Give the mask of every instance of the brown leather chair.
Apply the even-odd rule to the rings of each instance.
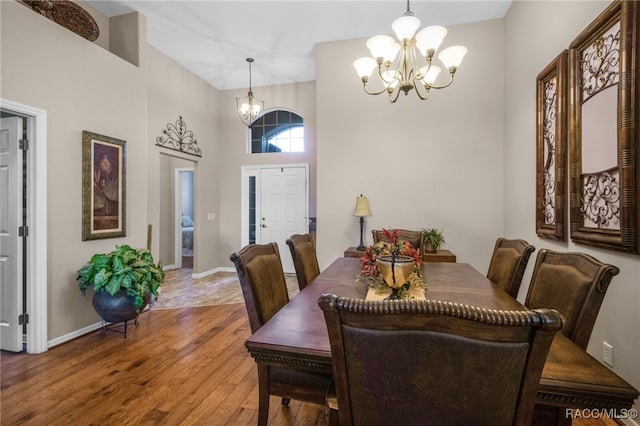
[[[304,289],[310,282],[318,276],[320,272],[316,252],[315,246],[310,234],[295,234],[285,241],[289,247],[294,264],[298,283],[300,290]]]
[[[249,245],[230,255],[230,259],[235,265],[242,290],[252,332],[256,331],[283,307],[289,300],[288,292],[277,243],[271,243],[263,245]],[[326,394],[330,384],[332,376],[327,374],[312,373],[280,366],[270,366],[257,362],[259,389],[259,425],[266,425],[268,420],[269,402],[270,395],[281,396],[283,405],[288,405],[290,398],[323,405],[326,405]]]
[[[526,299],[524,304],[531,309],[542,307],[557,309],[565,317],[565,324],[561,332],[580,347],[586,350],[592,330],[606,292],[613,276],[619,274],[619,269],[615,266],[603,263],[589,255],[581,253],[556,252],[541,248],[537,256]]]
[[[495,244],[494,249],[487,274],[487,278],[504,290],[514,298],[516,299],[529,258],[536,248],[524,240],[520,239],[514,239],[498,238]]]
[[[411,244],[414,249],[419,249],[421,256],[424,252],[424,231],[414,231],[402,229],[396,229],[398,232],[398,236],[403,239],[407,241]],[[373,238],[373,242],[376,243],[380,241],[389,241],[385,235],[383,230],[372,230]],[[389,231],[393,231],[395,229],[392,229]]]
[[[620,272],[616,266],[603,263],[587,254],[570,252],[556,252],[541,248],[537,256],[525,303],[529,308],[544,307],[554,308],[564,316],[565,324],[561,332],[580,347],[586,350],[595,321],[611,279]],[[565,408],[538,404],[534,412],[535,424],[571,425],[571,419],[566,417]]]
[[[545,309],[526,311],[500,311],[433,300],[368,301],[324,294],[319,302],[324,313],[330,339],[340,425],[512,425],[530,425],[541,373],[554,335],[562,326],[562,318],[556,311]]]

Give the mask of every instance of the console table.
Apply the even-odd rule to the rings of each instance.
[[[456,255],[448,250],[443,250],[441,249],[436,252],[425,252],[423,255],[423,262],[456,262]],[[349,247],[344,253],[343,257],[350,258],[359,258],[364,255],[365,251],[360,251],[355,247]]]
[[[456,262],[456,255],[448,250],[439,249],[437,252],[423,252],[423,262]]]

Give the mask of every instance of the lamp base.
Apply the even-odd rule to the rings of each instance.
[[[357,249],[355,250],[361,251],[365,251],[366,249],[366,247],[362,244],[361,244],[355,248]]]

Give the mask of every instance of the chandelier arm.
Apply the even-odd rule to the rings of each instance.
[[[423,84],[420,85],[416,84],[415,87],[415,91],[417,96],[422,100],[426,100],[428,99],[430,94],[430,90],[426,88],[425,89],[425,85]],[[426,94],[423,95],[421,92],[420,86],[424,87],[422,88],[424,89],[421,89],[426,91]]]
[[[363,82],[363,86],[365,93],[369,94],[370,95],[378,95],[383,93],[388,90],[387,89],[386,87],[381,90],[378,92],[372,92],[367,89],[367,83],[365,82]]]
[[[450,78],[448,82],[446,84],[442,85],[433,85],[429,84],[429,88],[437,89],[441,89],[449,87],[453,82],[454,80],[454,73],[450,73]]]
[[[378,64],[378,76],[383,83],[387,86],[390,86],[393,82],[398,80],[397,76],[392,79],[392,80],[388,81],[384,76],[384,74],[382,70],[382,64]],[[389,71],[391,67],[390,68],[391,63],[389,63],[385,65],[385,72]]]
[[[389,99],[390,103],[394,103],[398,100],[401,89],[397,88],[394,90],[389,91]],[[391,96],[394,94],[395,92],[395,96]]]

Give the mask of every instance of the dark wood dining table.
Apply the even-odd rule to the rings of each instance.
[[[306,370],[332,373],[331,349],[323,313],[317,304],[321,294],[330,293],[348,297],[366,298],[368,283],[356,279],[361,267],[358,258],[338,258],[324,271],[247,340],[245,345],[256,362],[271,365],[281,365]],[[615,410],[630,409],[640,392],[564,336],[558,333],[554,339],[544,367],[538,392],[538,402],[548,405],[581,409],[598,409]],[[521,310],[524,306],[495,285],[471,265],[463,263],[425,263],[423,270],[424,279],[428,286],[425,296],[430,299],[480,306],[492,309]]]

